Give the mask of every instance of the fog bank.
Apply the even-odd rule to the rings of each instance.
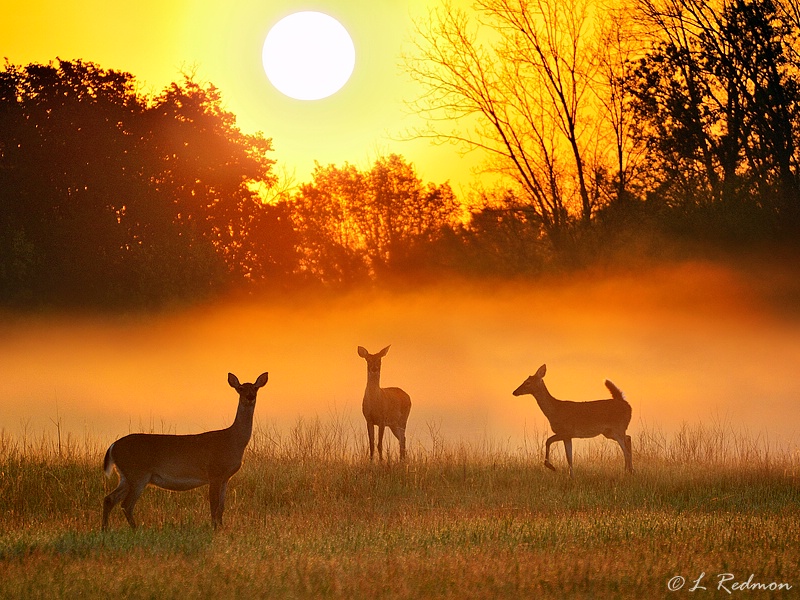
[[[383,362],[382,385],[403,387],[413,398],[408,432],[410,443],[427,444],[432,428],[445,439],[494,440],[515,448],[530,432],[548,427],[532,396],[512,397],[511,392],[543,363],[548,365],[546,381],[552,394],[560,399],[589,400],[608,397],[602,381],[608,377],[622,389],[634,409],[630,433],[646,428],[672,433],[684,423],[718,422],[784,446],[797,447],[799,432],[797,403],[800,398],[800,322],[796,278],[778,270],[750,272],[709,263],[688,263],[635,274],[595,274],[535,282],[449,283],[418,290],[360,292],[336,297],[294,297],[276,301],[238,300],[155,317],[5,317],[0,320],[0,428],[12,435],[69,432],[75,437],[92,436],[104,443],[133,430],[190,433],[229,425],[235,415],[237,395],[225,382],[229,371],[250,382],[265,370],[271,377],[260,395],[255,417],[260,424],[290,428],[300,418],[343,418],[359,435],[363,427],[360,405],[366,378],[365,362],[355,352],[360,344],[374,352],[391,343],[391,350]]]

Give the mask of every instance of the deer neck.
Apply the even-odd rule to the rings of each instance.
[[[237,411],[235,419],[229,430],[232,438],[241,446],[245,447],[251,438],[253,426],[255,404],[247,407],[244,402],[240,402]]]
[[[532,393],[537,403],[544,414],[549,419],[556,409],[560,401],[553,397],[550,393],[543,381],[535,383]]]
[[[372,372],[368,370],[367,377],[367,381],[364,398],[365,402],[368,402],[377,400],[380,394],[380,371]]]

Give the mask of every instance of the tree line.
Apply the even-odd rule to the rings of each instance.
[[[7,65],[0,76],[0,295],[5,303],[22,304],[160,303],[165,298],[193,297],[208,293],[228,280],[246,278],[276,268],[281,248],[264,238],[280,239],[281,216],[262,204],[252,185],[273,183],[270,141],[259,135],[245,135],[236,128],[234,117],[222,110],[218,90],[187,79],[150,98],[139,92],[132,74],[102,69],[91,63],[58,60],[55,64]],[[251,237],[250,228],[259,230],[259,238]],[[266,243],[269,252],[258,251]]]
[[[674,227],[691,228],[700,236],[715,228],[737,235],[754,227],[757,233],[796,224],[800,213],[800,181],[798,173],[800,117],[800,4],[795,0],[476,0],[470,13],[445,2],[417,24],[416,47],[404,57],[408,72],[423,86],[424,94],[412,104],[432,125],[416,134],[487,151],[494,158],[490,167],[516,183],[507,208],[522,207],[555,246],[569,244],[596,219],[637,216],[676,221]],[[467,127],[452,127],[452,120],[462,121]]]
[[[417,47],[405,57],[405,68],[426,90],[414,106],[433,126],[416,134],[484,150],[492,157],[486,167],[502,175],[497,185],[458,199],[449,185],[423,182],[402,155],[381,156],[366,171],[351,165],[317,165],[309,182],[278,193],[271,139],[240,131],[215,87],[186,76],[157,94],[143,94],[133,75],[79,60],[5,66],[0,73],[0,303],[7,306],[156,306],[238,290],[350,285],[443,275],[517,275],[589,260],[608,252],[625,253],[628,240],[651,238],[654,253],[662,250],[661,239],[735,243],[794,235],[800,224],[800,52],[800,8],[795,0],[631,0],[632,4],[605,5],[595,0],[478,0],[469,14],[445,3],[417,24]]]
[[[238,130],[234,116],[223,109],[220,92],[211,84],[199,84],[188,76],[156,95],[141,94],[132,75],[105,69],[88,62],[59,60],[52,64],[6,65],[0,76],[0,300],[6,305],[121,306],[156,306],[169,302],[207,297],[234,289],[285,288],[319,284],[337,286],[367,282],[400,270],[423,268],[434,244],[458,224],[461,208],[449,185],[423,184],[410,164],[397,154],[378,158],[367,172],[348,165],[317,166],[310,181],[285,194],[273,194],[276,182],[271,141],[260,134],[247,135]]]

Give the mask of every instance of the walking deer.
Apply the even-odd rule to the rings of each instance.
[[[358,346],[358,355],[366,360],[367,366],[367,382],[362,404],[362,411],[366,420],[369,440],[370,454],[370,461],[374,456],[374,426],[378,427],[378,434],[377,447],[380,461],[382,458],[382,445],[385,427],[389,427],[399,442],[400,448],[400,460],[405,459],[406,451],[406,439],[405,430],[411,407],[411,400],[409,395],[401,389],[396,387],[380,388],[380,382],[381,360],[388,352],[390,345],[375,354],[370,354],[364,347]]]
[[[563,440],[571,478],[573,475],[572,452],[572,438],[589,438],[602,435],[618,442],[624,454],[626,472],[632,472],[632,454],[631,437],[625,433],[632,417],[632,409],[620,390],[610,381],[606,379],[605,384],[611,393],[612,399],[583,402],[564,401],[554,398],[549,392],[543,380],[546,372],[546,365],[542,365],[535,375],[529,376],[513,393],[514,397],[531,393],[549,422],[554,435],[547,439],[544,465],[551,470],[556,470],[549,461],[550,445],[555,442]]]
[[[119,476],[118,486],[104,498],[102,529],[107,529],[109,515],[114,506],[121,501],[124,514],[132,529],[137,527],[133,512],[135,504],[148,484],[174,491],[184,491],[208,484],[212,524],[215,529],[221,525],[228,480],[240,469],[244,451],[251,438],[257,391],[267,383],[268,373],[264,372],[254,383],[241,384],[235,375],[228,373],[228,383],[239,393],[239,403],[234,423],[225,429],[190,435],[180,435],[136,433],[125,436],[112,443],[105,454],[104,471],[109,478],[115,466]]]

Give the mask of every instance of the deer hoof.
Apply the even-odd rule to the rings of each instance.
[[[545,461],[544,464],[545,467],[553,471],[556,471],[556,469],[549,461]]]

